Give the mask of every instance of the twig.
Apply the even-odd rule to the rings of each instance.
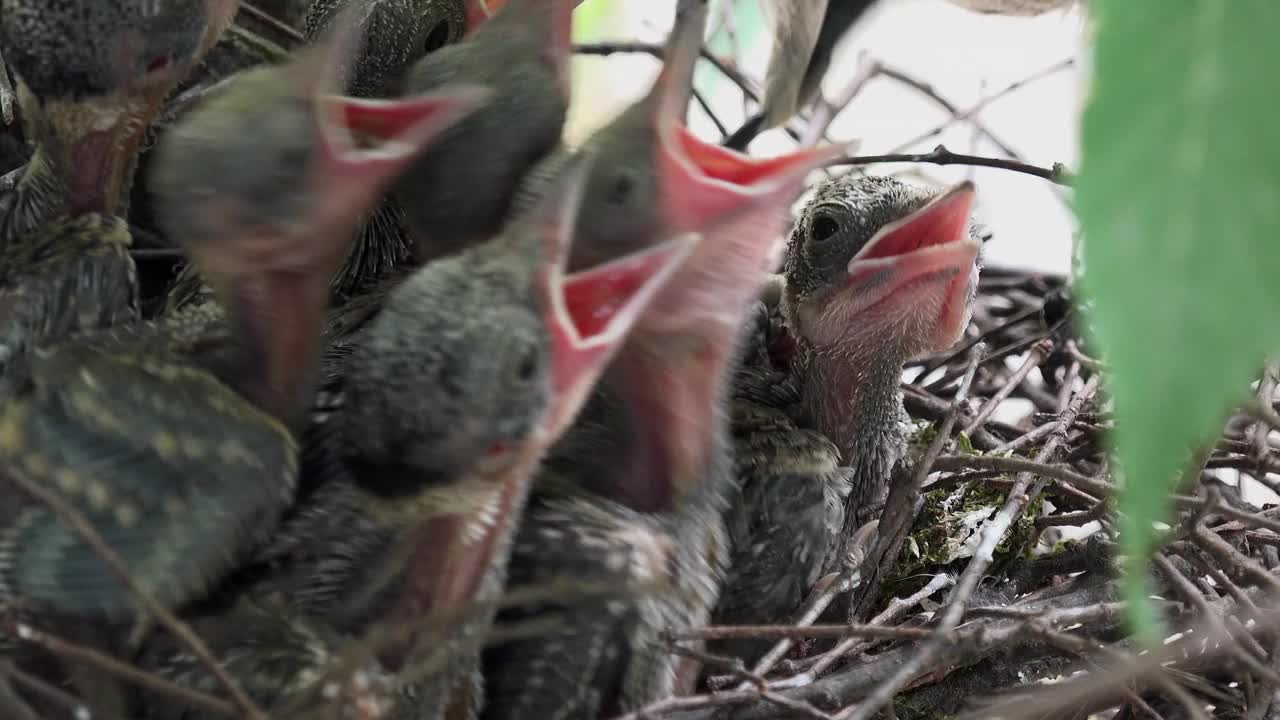
[[[949,471],[975,469],[986,469],[1007,472],[1025,472],[1061,481],[1086,491],[1098,498],[1105,497],[1114,492],[1114,487],[1109,483],[1088,477],[1062,466],[1018,457],[952,455],[939,457],[932,468],[937,471]]]
[[[133,667],[91,648],[71,643],[26,625],[18,625],[17,632],[19,638],[61,657],[82,663],[108,674],[131,682],[190,704],[200,706],[231,718],[241,717],[237,706],[206,693],[180,686],[162,677]]]
[[[954,583],[954,579],[947,575],[939,574],[917,592],[905,599],[893,599],[885,610],[871,620],[870,625],[886,625],[937,592]],[[871,644],[858,638],[851,638],[840,643],[824,654],[804,673],[806,680],[820,676],[840,658],[869,647]]]
[[[710,626],[678,633],[674,637],[679,640],[720,639],[783,638],[799,639],[814,638],[823,639],[857,637],[867,637],[885,639],[919,639],[929,636],[929,631],[918,628],[905,628],[889,627],[873,624],[831,624],[802,626],[778,625]]]
[[[9,676],[13,665],[7,661],[0,661],[0,711],[14,720],[40,720],[33,709],[15,691]]]
[[[930,84],[914,77],[901,70],[880,64],[880,74],[913,89],[939,106],[949,114],[952,118],[969,122],[980,135],[985,137],[1006,156],[1015,160],[1021,159],[1017,152],[993,133],[983,124],[976,120],[976,112],[970,112],[962,118],[962,110],[944,97]]]
[[[136,582],[123,559],[109,546],[98,532],[83,516],[54,493],[35,483],[21,472],[10,472],[5,476],[24,491],[44,504],[64,523],[73,528],[155,620],[176,636],[212,674],[227,692],[235,706],[251,720],[268,720],[264,714],[217,661],[208,647],[187,624],[178,618]]]
[[[0,674],[7,676],[14,684],[55,703],[69,711],[72,716],[78,718],[88,718],[93,717],[92,710],[76,697],[41,679],[33,676],[19,669],[7,660],[0,660]]]
[[[261,22],[270,26],[291,39],[300,43],[305,41],[305,37],[295,28],[256,6],[247,0],[240,0],[240,10],[254,17]]]
[[[970,435],[980,426],[984,424],[997,407],[1007,399],[1012,392],[1029,374],[1031,370],[1037,367],[1053,352],[1054,344],[1052,340],[1047,339],[1038,342],[1034,345],[1023,363],[1000,389],[980,407],[975,417],[960,431],[966,435]]]
[[[954,153],[941,144],[929,152],[914,154],[893,153],[889,154],[858,156],[842,159],[829,163],[827,167],[884,163],[929,163],[942,166],[949,165],[970,165],[1008,170],[1039,177],[1062,186],[1072,186],[1074,175],[1061,163],[1055,163],[1050,169],[1014,160]]]
[[[1003,508],[984,524],[979,544],[952,592],[931,638],[925,641],[917,654],[905,663],[885,682],[880,685],[862,702],[838,714],[839,720],[867,720],[904,688],[919,674],[920,670],[938,654],[963,616],[968,599],[994,558],[995,548],[1016,519],[1038,492],[1032,488],[1031,473],[1021,473]],[[1093,398],[1099,381],[1095,376],[1076,397],[1059,421],[1059,431],[1052,436],[1037,456],[1037,461],[1042,463],[1051,458],[1065,439],[1066,432],[1085,403]]]
[[[1073,66],[1075,62],[1073,58],[1068,58],[1017,81],[994,93],[984,97],[974,105],[962,111],[954,113],[949,120],[906,141],[894,148],[895,153],[912,147],[931,138],[938,136],[948,128],[959,122],[969,121],[985,108],[994,102],[1032,83]]]
[[[1244,555],[1219,537],[1209,532],[1202,523],[1197,523],[1192,531],[1192,536],[1197,542],[1222,562],[1231,566],[1240,574],[1249,576],[1274,593],[1280,593],[1280,580],[1250,558]]]

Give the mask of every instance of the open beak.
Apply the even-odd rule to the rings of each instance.
[[[438,92],[392,100],[357,99],[336,94],[342,57],[352,48],[353,23],[337,23],[340,31],[293,63],[290,90],[310,93],[315,130],[305,177],[281,192],[308,192],[305,215],[281,223],[278,219],[246,217],[240,213],[252,204],[233,197],[222,199],[217,205],[227,210],[221,242],[192,246],[192,257],[207,276],[216,276],[243,331],[262,357],[262,375],[247,383],[256,401],[279,418],[292,419],[305,399],[309,378],[298,369],[313,366],[312,358],[317,357],[331,279],[348,251],[360,218],[377,204],[386,188],[434,138],[483,102],[489,91],[472,87],[452,87]],[[358,146],[354,135],[379,141],[372,147]]]
[[[706,8],[701,6],[689,11],[680,21],[668,46],[668,58],[646,101],[649,105],[650,119],[657,141],[657,165],[664,226],[681,231],[701,230],[741,211],[778,214],[799,194],[803,180],[810,171],[847,154],[847,144],[807,149],[773,158],[756,158],[698,139],[683,123],[694,67],[701,49]],[[768,232],[781,238],[781,226],[764,221]]]
[[[552,363],[554,400],[543,432],[553,440],[571,423],[601,373],[629,333],[700,244],[700,235],[684,234],[608,262],[567,275],[565,271],[571,254],[573,223],[578,214],[591,157],[579,155],[564,172],[565,196],[558,215],[546,230],[548,264],[540,284],[553,341]]]
[[[425,521],[414,534],[410,590],[404,594],[397,614],[406,620],[427,614],[446,612],[464,607],[482,592],[487,571],[506,560],[498,555],[522,512],[532,478],[544,452],[574,420],[594,384],[639,317],[696,245],[697,236],[684,236],[567,277],[562,274],[571,250],[572,234],[590,160],[579,155],[562,172],[557,189],[549,193],[537,217],[544,250],[536,278],[550,336],[552,400],[538,427],[521,446],[511,448],[506,463],[485,463],[462,482],[486,496],[478,505],[483,510],[445,515]],[[394,669],[404,660],[404,644],[381,658]]]
[[[901,301],[901,305],[921,314],[928,331],[924,343],[933,350],[942,350],[954,343],[968,322],[970,310],[970,295],[976,282],[976,262],[981,243],[969,233],[969,218],[975,196],[974,184],[967,180],[952,187],[911,215],[882,227],[852,259],[848,266],[848,284],[842,292],[850,298],[849,311],[862,314],[871,308]],[[885,313],[885,317],[898,317],[901,313]]]

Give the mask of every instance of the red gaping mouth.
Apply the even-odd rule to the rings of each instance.
[[[757,159],[714,144],[705,143],[683,126],[675,126],[676,140],[690,162],[708,178],[737,185],[752,185],[776,176],[785,174],[798,166],[807,166],[811,164],[808,154],[799,153],[771,158]]]
[[[882,320],[927,329],[918,340],[921,347],[931,350],[941,350],[953,343],[967,325],[971,287],[976,275],[976,261],[981,243],[969,233],[969,217],[975,195],[973,183],[966,181],[950,189],[916,212],[881,229],[848,264],[848,286],[837,295],[845,318],[864,313],[876,306],[882,309],[874,314]],[[916,317],[918,322],[905,322],[908,316]]]
[[[951,267],[965,267],[973,263],[979,244],[969,233],[969,217],[975,195],[975,187],[967,181],[955,186],[907,217],[885,226],[855,255],[848,265],[850,281],[858,283],[892,268],[898,285],[917,276]]]

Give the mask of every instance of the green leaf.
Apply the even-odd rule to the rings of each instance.
[[[1126,596],[1134,602],[1130,620],[1149,641],[1160,628],[1148,599],[1145,570],[1153,541],[1152,521],[1165,518],[1167,493],[1192,449],[1220,430],[1228,406],[1240,397],[1268,353],[1280,346],[1280,237],[1280,99],[1275,78],[1280,52],[1273,33],[1280,24],[1280,3],[1273,0],[1095,0],[1089,4],[1098,22],[1092,89],[1083,124],[1084,157],[1079,178],[1078,206],[1085,237],[1085,290],[1096,302],[1092,317],[1097,339],[1114,369],[1108,386],[1115,400],[1117,423],[1113,441],[1127,484],[1119,503],[1128,572]]]

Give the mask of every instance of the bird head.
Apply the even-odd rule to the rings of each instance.
[[[570,163],[538,206],[519,216],[492,242],[426,265],[394,291],[353,359],[348,381],[349,411],[344,432],[354,454],[370,453],[372,463],[389,462],[394,472],[378,476],[371,465],[357,466],[361,483],[374,493],[393,500],[398,513],[415,513],[408,586],[395,617],[403,620],[457,609],[484,591],[483,581],[505,567],[505,542],[522,509],[530,481],[545,450],[573,420],[595,382],[636,321],[697,242],[695,235],[678,237],[599,266],[568,275],[564,267],[574,239],[574,223],[590,160],[581,156]]]
[[[792,233],[785,266],[784,308],[794,332],[818,348],[832,350],[857,345],[871,352],[891,351],[897,364],[919,354],[944,350],[956,341],[967,326],[976,289],[982,242],[970,220],[976,187],[968,180],[942,191],[910,185],[888,177],[845,177],[822,186],[805,208]]]
[[[453,86],[434,93],[390,101],[352,99],[333,93],[341,84],[337,70],[354,47],[354,23],[346,23],[322,44],[309,48],[287,65],[253,69],[211,95],[163,138],[152,175],[161,224],[169,235],[181,244],[222,299],[256,362],[245,364],[247,393],[272,413],[291,417],[306,399],[304,368],[315,367],[331,276],[345,257],[361,215],[380,201],[383,190],[431,140],[485,99],[485,89]],[[371,147],[362,146],[355,136],[374,141]]]
[[[31,134],[45,146],[66,185],[68,212],[114,212],[122,197],[143,133],[165,98],[200,61],[230,22],[238,5],[238,0],[104,0],[97,2],[49,2],[45,0],[3,0],[0,4],[0,36],[6,60],[20,80],[23,114],[32,126]]]

